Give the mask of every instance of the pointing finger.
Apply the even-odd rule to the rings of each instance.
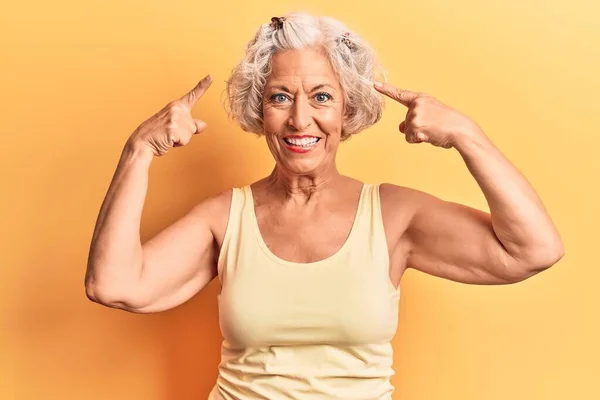
[[[379,92],[395,100],[408,107],[409,107],[414,100],[419,96],[419,93],[414,92],[397,88],[387,83],[375,81],[374,86]]]
[[[196,103],[212,83],[212,76],[208,75],[202,79],[192,90],[180,98],[180,101],[185,105],[191,110]]]

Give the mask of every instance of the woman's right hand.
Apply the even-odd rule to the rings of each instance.
[[[206,75],[194,88],[179,99],[169,103],[164,108],[144,122],[137,128],[128,140],[129,144],[135,147],[140,146],[146,146],[152,151],[155,156],[162,156],[172,147],[180,147],[188,144],[194,134],[198,133],[204,130],[207,125],[204,121],[192,118],[191,114],[191,110],[196,103],[212,83],[212,79],[210,75]]]

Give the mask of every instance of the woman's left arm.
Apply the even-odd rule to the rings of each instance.
[[[523,175],[509,161],[489,139],[478,125],[468,117],[428,95],[399,89],[387,84],[375,85],[377,90],[408,107],[406,119],[400,125],[400,131],[405,134],[409,143],[425,142],[443,148],[456,148],[483,192],[490,209],[490,214],[459,204],[445,201],[418,191],[414,192],[418,203],[407,229],[410,244],[409,268],[411,260],[421,265],[414,268],[456,280],[471,283],[503,283],[518,282],[555,264],[564,254],[564,248],[559,234],[536,192]],[[448,270],[440,271],[445,265]]]
[[[530,268],[537,272],[553,265],[564,255],[564,248],[559,233],[536,192],[529,182],[489,139],[482,130],[476,128],[457,135],[453,146],[460,154],[469,170],[479,185],[488,203],[494,232],[508,253],[521,264],[516,266],[526,271]]]

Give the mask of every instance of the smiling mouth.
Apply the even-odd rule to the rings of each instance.
[[[307,143],[299,142],[294,143],[291,140],[287,138],[283,138],[283,141],[287,144],[291,146],[302,148],[308,148],[313,146],[321,140],[321,138],[314,138],[309,141],[305,142]]]

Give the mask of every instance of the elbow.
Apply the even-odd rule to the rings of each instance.
[[[144,299],[141,282],[136,277],[137,274],[116,274],[107,270],[106,268],[98,268],[89,264],[84,281],[85,291],[87,299],[95,303],[111,308],[122,309],[122,310],[135,312],[137,308],[144,307],[143,301]]]
[[[565,253],[565,249],[562,241],[558,240],[555,244],[548,246],[541,250],[534,256],[530,262],[531,269],[536,272],[540,272],[545,270],[551,267],[556,264],[564,257]]]
[[[103,289],[100,289],[97,285],[86,283],[85,288],[86,297],[91,301],[102,305],[109,306],[113,303],[116,302],[119,297],[113,293]]]
[[[520,282],[548,269],[558,263],[565,256],[565,249],[563,244],[560,241],[558,244],[544,248],[544,249],[537,252],[532,256],[518,263],[512,270],[513,272],[510,277],[512,283]]]
[[[84,282],[86,297],[91,301],[97,303],[101,303],[100,296],[101,298],[101,294],[95,281],[93,274],[88,265],[88,270],[87,270]]]
[[[114,308],[119,308],[118,305],[127,303],[121,293],[114,290],[109,289],[93,284],[86,284],[85,289],[86,297],[91,301],[98,304],[109,307]]]
[[[100,303],[99,297],[98,296],[95,292],[95,290],[87,285],[86,284],[85,289],[86,297],[91,301],[96,303]]]
[[[96,284],[86,283],[85,288],[86,297],[92,302],[111,308],[119,309],[132,312],[136,312],[137,309],[143,308],[143,305],[141,305],[139,299],[136,302],[136,296],[132,296],[132,290],[123,289],[123,286],[115,285],[107,285],[101,286]]]

